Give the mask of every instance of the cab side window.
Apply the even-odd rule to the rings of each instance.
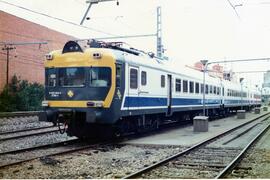
[[[133,89],[137,89],[138,87],[138,70],[136,69],[131,68],[130,71],[130,88]]]
[[[116,66],[116,87],[119,88],[121,87],[121,66],[122,65],[118,64]]]

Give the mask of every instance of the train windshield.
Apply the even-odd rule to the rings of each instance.
[[[93,87],[107,87],[111,85],[111,69],[107,67],[94,67],[90,68],[90,86]]]
[[[85,86],[85,69],[80,67],[81,68],[60,68],[59,71],[59,85],[65,87],[81,87]]]
[[[48,69],[47,68],[45,72],[46,72],[45,78],[46,78],[45,82],[46,86],[51,87],[55,87],[56,85],[56,69],[52,68]]]

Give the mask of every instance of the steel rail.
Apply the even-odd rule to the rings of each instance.
[[[13,136],[5,138],[0,138],[0,142],[3,141],[11,140],[16,139],[27,137],[38,135],[41,135],[54,132],[58,132],[59,130],[60,129],[55,129],[53,130],[44,131],[40,132],[27,134],[23,135]]]
[[[12,151],[1,153],[0,152],[0,156],[12,154],[19,153],[23,153],[29,151],[31,151],[40,149],[40,150],[48,148],[64,146],[72,145],[80,142],[79,139],[72,139],[67,141],[55,143],[39,146],[28,148]],[[6,164],[4,164],[0,165],[0,169],[1,168],[18,164],[29,161],[42,157],[47,156],[49,155],[40,155],[31,158],[27,158],[22,160],[19,159],[18,161]],[[60,152],[48,154],[51,155],[56,155],[62,152],[64,152],[62,151]],[[63,151],[65,152],[72,152],[72,150],[74,151],[76,148],[75,149]],[[82,148],[81,146],[80,148]]]
[[[53,156],[59,155],[63,155],[69,153],[71,153],[87,149],[92,148],[96,146],[107,144],[110,143],[107,141],[99,143],[96,142],[96,140],[93,140],[92,144],[89,145],[89,144],[82,146],[61,151],[60,152],[50,153],[46,155],[39,155],[34,157],[28,158],[22,160],[18,160],[18,161],[6,164],[0,165],[0,169],[6,167],[16,165],[34,160],[38,158]],[[49,147],[55,144],[50,144],[52,145],[47,145],[42,148],[44,148]],[[29,151],[30,148],[27,150],[22,151],[22,154],[25,151]],[[79,139],[75,139],[75,140],[79,142],[80,141]],[[63,144],[68,142],[64,141],[66,142],[60,142]],[[56,143],[59,144],[56,146],[60,146],[61,145],[60,143]],[[9,154],[14,154],[14,152],[10,153],[6,153]],[[39,147],[38,147],[34,149],[41,148]],[[30,149],[33,150],[33,149],[34,148]]]
[[[75,143],[79,141],[79,139],[70,139],[72,140],[68,140],[60,142],[47,144],[42,145],[38,146],[31,147],[19,149],[10,151],[0,152],[0,156],[8,154],[13,154],[20,153],[33,150],[44,148],[51,147],[57,147],[66,143]]]
[[[16,133],[24,132],[38,130],[50,128],[51,128],[55,127],[52,125],[50,126],[39,127],[31,128],[23,129],[19,130],[9,131],[0,132],[0,135],[4,135]]]
[[[133,179],[145,173],[149,172],[149,171],[158,167],[174,159],[187,154],[196,149],[202,146],[207,144],[212,141],[219,138],[244,126],[253,122],[270,114],[270,112],[269,112],[265,114],[264,114],[249,121],[241,124],[240,125],[228,130],[221,133],[215,136],[209,138],[204,141],[200,142],[185,150],[169,157],[154,164],[139,170],[138,171],[124,177],[122,178],[125,179]],[[266,117],[269,118],[269,117],[270,116]]]
[[[29,116],[33,116],[37,115],[41,112],[43,111],[22,111],[20,112],[6,112],[0,113],[0,118],[10,117],[14,117]]]
[[[233,170],[236,165],[241,161],[243,157],[252,146],[254,144],[261,138],[270,127],[270,123],[261,131],[260,132],[260,133],[250,141],[248,145],[242,150],[238,156],[231,161],[232,162],[228,164],[215,178],[216,179],[224,178],[227,174],[231,172],[231,170]]]
[[[46,157],[50,156],[61,155],[69,153],[72,153],[78,151],[84,150],[90,148],[92,148],[90,147],[94,145],[87,145],[83,147],[73,148],[75,149],[64,150],[60,152],[54,153],[52,153],[48,155],[42,155],[31,158],[26,159],[17,161],[17,162],[10,163],[8,164],[0,165],[0,169],[6,167],[16,165],[23,163],[28,162],[32,160],[34,160],[38,158]]]

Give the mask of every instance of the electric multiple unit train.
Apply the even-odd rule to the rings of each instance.
[[[205,86],[205,99],[206,111],[208,116],[220,116],[228,114],[230,111],[242,108],[247,109],[260,105],[261,101],[259,93],[244,87],[241,89],[240,83],[235,83],[206,75],[206,82],[204,87],[202,72],[197,72],[191,76],[182,68],[170,66],[168,62],[159,59],[150,53],[148,54],[135,49],[127,49],[123,48],[117,43],[107,43],[95,41],[91,41],[90,48],[82,49],[78,43],[74,41],[70,41],[65,44],[64,49],[51,52],[46,56],[45,69],[46,80],[45,87],[45,99],[42,103],[44,111],[40,116],[41,120],[49,121],[55,124],[64,124],[68,134],[83,138],[85,137],[109,135],[115,134],[120,135],[127,133],[147,130],[157,128],[168,120],[178,122],[184,119],[191,119],[196,115],[201,115],[203,111],[203,92]]]

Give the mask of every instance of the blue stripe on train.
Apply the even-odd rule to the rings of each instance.
[[[127,97],[125,98],[124,107],[140,107],[159,106],[167,106],[167,98],[148,97]],[[201,105],[203,104],[202,99],[198,99],[180,98],[173,98],[172,101],[172,106],[183,105],[181,106],[188,105]],[[221,100],[217,99],[206,99],[206,104],[211,105],[219,105],[221,102]],[[241,102],[241,100],[225,100],[225,104],[240,104]],[[248,103],[248,101],[244,100],[246,101],[243,100],[243,103]]]

